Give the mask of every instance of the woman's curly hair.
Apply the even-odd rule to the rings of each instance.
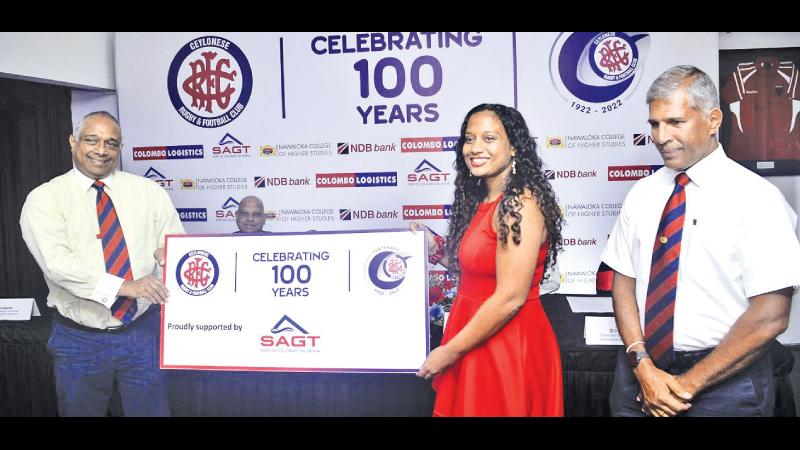
[[[514,243],[518,245],[521,240],[520,224],[522,217],[520,211],[522,207],[520,197],[524,195],[526,188],[536,197],[545,221],[549,244],[545,267],[557,260],[557,254],[562,250],[561,239],[562,216],[553,191],[542,170],[542,162],[536,152],[536,145],[521,114],[513,108],[499,104],[481,104],[471,109],[464,119],[456,146],[456,155],[455,168],[457,172],[455,183],[455,191],[446,244],[446,249],[452,261],[456,274],[460,274],[460,266],[457,259],[459,245],[465,231],[477,210],[478,205],[487,194],[487,189],[481,178],[472,176],[463,157],[466,130],[469,120],[473,114],[484,111],[490,111],[496,114],[502,123],[511,145],[515,150],[516,174],[509,174],[502,199],[499,204],[500,225],[498,231],[498,240],[505,246],[510,232]],[[512,218],[510,227],[505,221],[508,217]]]

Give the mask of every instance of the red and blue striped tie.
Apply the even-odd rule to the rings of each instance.
[[[682,233],[684,221],[686,200],[685,187],[690,180],[684,172],[676,176],[674,189],[663,210],[654,245],[645,309],[645,345],[657,367],[665,368],[674,360],[673,347],[673,324]]]
[[[133,280],[130,262],[123,231],[111,199],[104,190],[105,184],[97,179],[92,186],[97,190],[96,204],[100,234],[102,240],[106,269],[107,273],[128,280]],[[130,324],[138,309],[136,299],[128,297],[119,297],[111,307],[111,314],[126,325]]]

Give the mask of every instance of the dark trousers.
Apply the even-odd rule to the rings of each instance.
[[[71,326],[64,320],[54,320],[52,332],[47,348],[54,357],[54,366],[59,416],[106,416],[115,386],[120,395],[125,416],[170,416],[164,372],[159,369],[160,317],[157,311],[149,311],[133,322],[129,329],[115,333],[90,331]]]
[[[693,407],[678,416],[699,417],[774,416],[775,390],[770,353],[766,351],[759,359],[746,368],[729,378],[698,393],[690,402]],[[617,356],[615,378],[610,397],[611,415],[619,417],[643,417],[642,403],[635,399],[641,389],[628,363],[624,350],[620,350]],[[675,376],[685,373],[698,361],[708,354],[710,350],[697,352],[677,352],[675,363],[665,370]]]

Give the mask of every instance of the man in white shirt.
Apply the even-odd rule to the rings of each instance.
[[[184,233],[177,212],[165,191],[151,180],[116,170],[122,145],[121,129],[116,118],[103,111],[87,114],[69,138],[74,166],[72,170],[39,186],[29,194],[23,207],[20,220],[23,238],[42,271],[49,289],[48,306],[55,309],[53,328],[48,347],[53,356],[59,412],[60,416],[105,416],[116,383],[126,416],[165,416],[170,414],[164,377],[159,368],[158,356],[160,335],[159,305],[166,301],[168,292],[157,275],[163,260],[164,235]]]
[[[708,75],[693,66],[676,66],[663,73],[650,87],[647,98],[653,140],[666,166],[636,183],[627,196],[601,259],[614,270],[613,299],[616,321],[626,349],[619,354],[611,400],[612,414],[620,416],[772,416],[775,395],[769,344],[787,328],[793,287],[800,284],[800,245],[795,234],[796,215],[776,187],[726,157],[717,137],[722,118],[716,87]]]

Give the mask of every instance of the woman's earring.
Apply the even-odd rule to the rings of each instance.
[[[512,160],[512,174],[515,175],[516,173],[516,160]]]

